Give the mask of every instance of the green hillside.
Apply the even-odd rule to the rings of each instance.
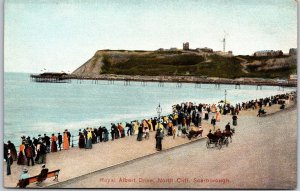
[[[250,77],[271,78],[286,78],[291,74],[296,73],[297,66],[296,59],[291,59],[287,56],[277,57],[268,57],[238,56],[227,57],[214,54],[205,55],[190,51],[130,51],[122,50],[118,51],[106,50],[100,50],[86,63],[75,71],[74,74],[87,75],[92,72],[98,74],[134,75],[138,75],[157,76],[161,75],[166,76],[172,76],[176,75],[183,76],[202,76],[228,78]]]

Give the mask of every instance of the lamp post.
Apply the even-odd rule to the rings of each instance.
[[[158,106],[156,109],[158,116],[158,128],[160,128],[159,123],[160,125],[160,114],[162,113],[162,109],[160,105],[160,102]]]
[[[227,91],[225,88],[225,100],[224,104],[226,105],[226,101]]]

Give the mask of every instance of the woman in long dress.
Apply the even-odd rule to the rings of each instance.
[[[134,135],[138,135],[138,130],[139,126],[137,121],[135,121],[134,124]]]
[[[67,132],[65,130],[63,138],[63,148],[64,150],[68,150],[69,148],[69,144]]]
[[[137,141],[142,141],[143,137],[143,128],[141,124],[138,129],[138,132]]]
[[[220,122],[221,115],[219,111],[217,111],[216,116],[216,121],[219,122]]]
[[[124,128],[120,122],[117,127],[120,133],[122,139],[123,138],[125,137],[125,132]]]
[[[80,132],[79,135],[79,142],[78,140],[79,144],[78,142],[79,148],[85,148],[85,138],[82,132]]]
[[[150,119],[148,120],[149,130],[152,131],[153,131],[153,127],[152,120]]]
[[[51,142],[51,152],[57,152],[57,145],[56,140],[57,142],[57,137],[53,134],[52,133]]]
[[[238,119],[236,115],[235,114],[232,118],[233,122],[232,121],[233,125],[233,126],[237,126],[237,119]]]
[[[86,149],[92,149],[92,133],[90,129],[89,132],[87,134],[87,138]]]
[[[216,111],[216,105],[214,103],[211,108],[212,113],[215,113]]]
[[[19,148],[19,153],[17,161],[18,166],[19,165],[25,165],[26,161],[25,154],[24,156],[25,149],[25,145],[23,144],[25,144],[23,141]]]

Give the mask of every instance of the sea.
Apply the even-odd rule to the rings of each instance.
[[[179,85],[176,83],[168,83],[160,84],[156,82],[149,82],[145,84],[141,84],[141,82],[132,82],[128,85],[122,81],[116,81],[112,84],[107,81],[99,81],[96,84],[92,81],[84,80],[80,81],[72,79],[71,83],[38,83],[30,80],[30,74],[26,73],[5,73],[4,74],[4,142],[11,140],[15,145],[19,145],[21,141],[21,136],[25,136],[36,137],[45,133],[49,136],[53,133],[57,135],[58,132],[62,133],[67,128],[72,134],[77,135],[79,130],[88,127],[94,127],[105,126],[110,130],[110,123],[127,122],[138,119],[139,120],[158,116],[156,109],[160,103],[163,115],[172,113],[172,105],[183,102],[204,103],[217,103],[221,100],[225,100],[225,89],[226,91],[226,100],[233,104],[292,91],[296,91],[296,88],[281,88],[274,86],[262,86],[261,89],[256,86],[246,86],[242,85],[236,89],[234,85],[221,85],[218,87],[213,84],[202,84],[197,86],[191,83],[183,83]]]

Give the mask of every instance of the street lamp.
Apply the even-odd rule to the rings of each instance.
[[[160,105],[160,102],[158,106],[156,109],[158,116],[158,128],[160,128],[159,123],[160,125],[160,114],[162,113],[162,109]]]
[[[227,90],[225,88],[225,100],[224,104],[226,105],[226,100]]]

